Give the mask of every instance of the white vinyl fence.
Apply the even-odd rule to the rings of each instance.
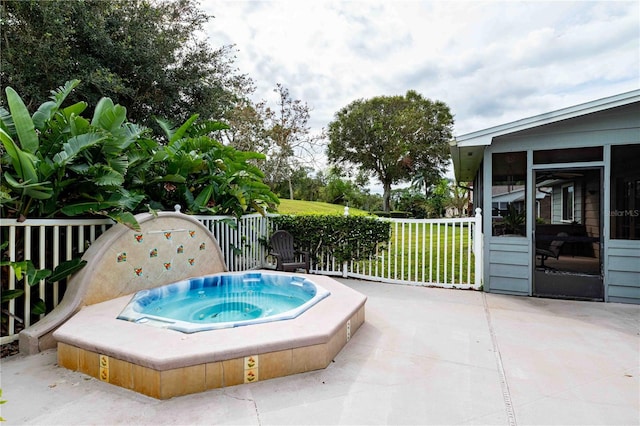
[[[321,255],[311,264],[314,273],[347,277],[390,283],[424,285],[451,288],[470,288],[477,289],[481,288],[482,270],[482,248],[481,211],[477,209],[475,217],[440,219],[381,219],[391,222],[391,238],[387,244],[379,248],[375,255],[366,260],[349,262],[340,265],[328,254]]]
[[[390,221],[392,228],[391,240],[367,260],[355,261],[339,264],[328,253],[320,253],[312,262],[311,273],[356,278],[391,283],[479,289],[481,285],[482,248],[481,218],[479,208],[475,217],[468,218],[419,220],[407,219],[379,219]],[[113,222],[107,219],[41,219],[22,222],[4,218],[0,223],[1,243],[9,242],[2,252],[2,260],[13,262],[31,260],[37,269],[53,269],[61,262],[80,256]],[[219,243],[229,271],[239,271],[269,267],[266,243],[273,230],[272,216],[253,214],[237,219],[225,216],[194,216],[213,233]],[[24,290],[23,295],[2,303],[2,334],[0,344],[17,340],[19,331],[37,321],[41,316],[31,314],[33,305],[38,299],[44,301],[48,312],[61,302],[67,282],[46,283],[44,279],[36,283],[29,283],[25,277],[18,280],[14,268],[4,265],[1,272],[3,296],[15,290]]]

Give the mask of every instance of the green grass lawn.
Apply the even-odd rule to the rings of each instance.
[[[419,223],[409,226],[405,224],[403,237],[402,227],[396,224],[392,226],[391,246],[396,246],[391,250],[380,254],[377,259],[366,261],[355,262],[351,265],[356,272],[381,276],[393,279],[416,281],[448,283],[473,282],[475,274],[474,267],[474,255],[468,251],[468,231],[466,227],[440,226]],[[345,206],[319,202],[282,199],[277,212],[281,214],[304,215],[343,215]],[[349,215],[369,215],[366,211],[350,208]],[[439,237],[441,252],[430,249],[432,243],[435,248]],[[449,246],[448,251],[444,249],[445,237]],[[460,249],[460,240],[462,240],[462,253]]]
[[[340,215],[344,214],[344,206],[340,205],[332,204],[321,202],[306,201],[298,200],[280,199],[280,204],[278,207],[278,214],[297,215]],[[365,211],[353,208],[349,208],[349,215],[368,215],[369,213]]]

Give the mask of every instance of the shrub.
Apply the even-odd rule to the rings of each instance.
[[[409,218],[413,217],[412,213],[411,212],[403,211],[392,211],[388,212],[382,211],[377,211],[372,214],[374,214],[379,217],[396,218]]]
[[[345,216],[329,215],[297,216],[284,215],[272,218],[276,228],[286,230],[292,234],[294,238],[299,244],[301,249],[309,251],[312,258],[318,259],[322,252],[331,254],[340,263],[355,260],[363,260],[376,253],[376,249],[382,244],[388,242],[391,232],[391,223],[374,218],[363,216]]]

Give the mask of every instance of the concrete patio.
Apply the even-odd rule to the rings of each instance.
[[[322,370],[159,401],[57,366],[55,350],[31,356],[15,356],[1,360],[1,386],[6,403],[0,407],[7,424],[67,425],[102,424],[238,424],[242,425],[319,424],[475,424],[640,425],[640,306],[504,296],[479,292],[392,285],[352,280],[339,280],[369,297],[366,306],[366,321],[329,367]]]

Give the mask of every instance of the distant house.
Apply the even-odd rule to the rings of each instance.
[[[451,145],[455,176],[459,182],[473,182],[475,206],[483,209],[484,290],[497,293],[634,303],[640,303],[640,89],[459,136]]]

